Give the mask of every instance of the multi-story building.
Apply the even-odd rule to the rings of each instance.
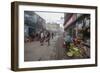
[[[50,31],[57,32],[59,32],[60,28],[60,24],[54,23],[47,23],[46,25],[46,29]]]
[[[64,29],[68,34],[72,36],[73,35],[75,35],[75,28],[73,28],[77,25],[74,23],[77,17],[77,14],[70,13],[66,13],[63,15],[65,15],[64,19],[65,17],[64,25]]]
[[[29,36],[33,35],[32,34],[44,29],[45,29],[45,20],[37,14],[35,12],[31,11],[24,11],[24,36],[27,36],[25,37]]]
[[[90,58],[90,41],[91,43],[90,38],[90,33],[91,35],[90,30],[90,14],[78,14],[75,13],[71,14],[65,14],[65,21],[67,19],[69,20],[64,22],[64,29],[65,33],[69,33],[67,35],[70,35],[71,38],[76,40],[81,42],[77,44],[74,46],[78,45],[76,46],[81,49],[82,52],[86,51],[85,52],[83,56],[83,58]],[[67,15],[72,15],[68,18],[66,15]],[[76,42],[71,42],[74,43]],[[64,36],[66,37],[68,36]],[[83,50],[85,51],[82,51]]]
[[[74,14],[70,13],[65,13],[64,29],[66,33],[67,33],[72,37],[79,37],[85,42],[89,41],[88,42],[87,44],[89,45],[90,41],[90,14],[84,14],[72,13]]]

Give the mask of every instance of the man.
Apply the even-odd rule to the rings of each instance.
[[[47,34],[47,38],[48,46],[50,45],[50,32],[48,30]]]
[[[42,47],[44,43],[44,35],[43,30],[40,34],[40,41]]]

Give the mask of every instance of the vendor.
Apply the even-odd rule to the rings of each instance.
[[[67,33],[64,39],[66,46],[66,50],[69,50],[70,48],[70,44],[72,41],[71,36]]]

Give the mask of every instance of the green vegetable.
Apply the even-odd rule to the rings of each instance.
[[[66,56],[72,57],[72,56],[76,57],[80,57],[81,56],[80,49],[75,46],[75,45],[71,43],[70,45],[70,49],[69,50],[66,54],[68,55]]]
[[[71,57],[72,55],[73,57],[73,53],[71,52],[67,52],[67,55]]]

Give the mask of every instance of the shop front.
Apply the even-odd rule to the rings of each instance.
[[[70,17],[69,21],[65,22],[67,24],[64,24],[64,29],[66,30],[64,30],[66,34],[65,33],[65,38],[67,39],[68,36],[70,36],[70,40],[69,43],[71,44],[65,44],[65,45],[70,47],[66,47],[64,48],[69,50],[66,51],[66,56],[68,56],[70,58],[90,58],[90,15],[88,14],[80,14],[80,17],[79,14],[73,14],[71,18]],[[66,41],[65,39],[65,43]]]

